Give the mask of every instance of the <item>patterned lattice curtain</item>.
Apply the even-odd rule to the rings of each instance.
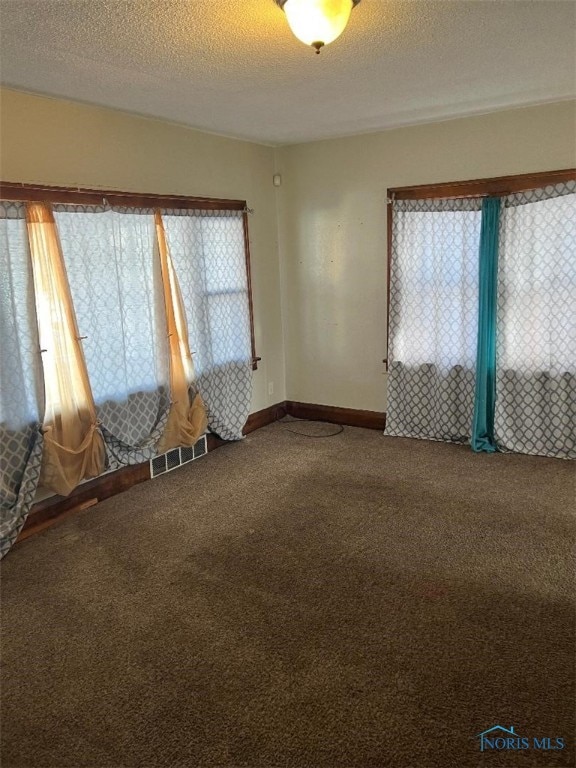
[[[33,278],[25,219],[25,205],[17,203],[0,203],[0,557],[6,554],[24,524],[35,495],[40,473],[43,441],[40,427],[43,417],[43,387],[33,285]]]
[[[394,203],[391,271],[387,435],[450,441],[464,443],[470,439],[474,402],[478,303],[478,253],[481,224],[481,200],[432,200],[399,200]]]
[[[496,443],[501,450],[565,458],[576,458],[576,181],[505,197],[501,216],[498,279],[497,354],[495,430]]]
[[[210,430],[227,440],[239,440],[250,409],[252,386],[252,358],[248,290],[242,213],[233,211],[171,210],[162,211],[162,219],[175,272],[179,282],[187,318],[189,336],[196,377],[195,384],[206,406]]]
[[[106,445],[108,470],[145,461],[156,455],[156,446],[165,428],[170,405],[169,378],[169,360],[165,310],[160,263],[157,254],[154,212],[148,209],[131,209],[113,210],[101,207],[54,205],[54,211],[79,331],[100,426]]]

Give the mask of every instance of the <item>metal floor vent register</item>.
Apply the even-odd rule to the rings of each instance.
[[[171,450],[164,454],[158,456],[150,461],[150,468],[151,478],[154,478],[202,456],[207,453],[207,441],[206,436],[202,436],[194,446],[177,448]]]

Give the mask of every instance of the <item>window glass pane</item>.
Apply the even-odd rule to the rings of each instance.
[[[33,280],[23,205],[7,203],[2,205],[2,212],[6,217],[11,210],[16,218],[0,217],[0,423],[11,430],[39,421],[38,399],[41,394],[39,384],[39,348],[34,301]]]
[[[200,219],[206,276],[206,292],[217,292],[247,289],[246,279],[244,235],[242,218],[239,213],[237,217],[227,216],[211,216]]]
[[[576,372],[576,193],[531,203],[504,208],[500,237],[498,316],[498,359],[500,368],[519,371],[546,371],[554,373]]]
[[[229,293],[225,294],[212,294],[207,297],[207,305],[209,325],[213,339],[213,365],[218,366],[233,361],[241,362],[246,359],[246,350],[250,350],[250,328],[246,295],[242,293]]]
[[[435,364],[441,369],[448,369],[456,365],[475,368],[478,303],[478,253],[482,212],[473,210],[458,211],[395,212],[395,246],[393,268],[395,303],[394,313],[393,359],[408,365]]]
[[[163,214],[167,242],[181,289],[186,313],[195,371],[198,376],[228,362],[251,360],[250,325],[243,224],[241,215],[223,216],[173,215]]]
[[[108,400],[120,401],[137,392],[153,391],[168,383],[168,366],[165,318],[158,260],[155,255],[156,244],[153,215],[147,214],[118,213],[114,211],[92,212],[56,211],[55,215],[59,233],[80,334],[85,337],[83,347],[95,402],[101,404]]]

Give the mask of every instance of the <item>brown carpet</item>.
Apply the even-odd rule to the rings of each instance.
[[[3,564],[2,768],[245,766],[252,768],[292,767],[443,768],[474,766],[574,766],[574,622],[570,555],[574,526],[574,466],[564,461],[511,455],[474,455],[466,447],[385,437],[376,432],[350,428],[328,440],[299,437],[277,423],[158,480],[146,483],[73,517],[15,548]],[[513,727],[520,737],[564,737],[566,750],[480,753],[477,734],[496,724]]]

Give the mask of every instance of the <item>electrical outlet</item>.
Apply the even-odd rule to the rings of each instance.
[[[273,395],[274,390],[274,386],[273,382],[269,382],[268,385],[268,393],[269,395]]]

